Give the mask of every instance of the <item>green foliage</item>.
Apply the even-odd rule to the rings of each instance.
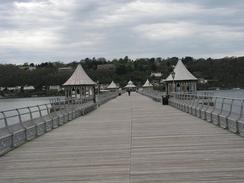
[[[32,85],[39,91],[43,86],[56,85],[62,85],[69,77],[72,73],[72,71],[67,71],[59,72],[57,68],[71,66],[74,70],[78,63],[81,63],[83,67],[91,78],[95,81],[99,81],[101,83],[109,83],[113,80],[123,86],[131,79],[136,85],[142,85],[146,79],[150,77],[151,72],[161,72],[164,76],[161,78],[166,78],[172,70],[172,66],[176,64],[179,58],[175,57],[163,59],[159,57],[157,58],[141,58],[133,60],[126,56],[126,57],[110,61],[103,58],[87,58],[78,62],[73,62],[66,64],[59,62],[47,62],[36,65],[36,70],[31,71],[22,69],[15,65],[0,65],[0,86],[4,87]],[[214,87],[229,88],[237,87],[244,88],[244,57],[228,57],[220,59],[214,59],[210,58],[206,59],[195,59],[191,57],[186,57],[182,59],[187,68],[198,78],[203,78],[209,81],[207,85],[198,85],[202,88]],[[97,69],[97,66],[103,64],[114,64],[115,68],[114,70],[103,70]],[[29,66],[35,66],[32,62]],[[27,62],[24,66],[28,66]]]

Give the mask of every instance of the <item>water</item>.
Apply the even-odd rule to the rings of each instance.
[[[244,99],[244,89],[240,89],[236,90],[235,89],[231,90],[203,90],[196,92],[200,95],[204,95],[217,96],[221,97],[234,98]]]
[[[234,89],[232,90],[223,90],[205,91],[199,91],[200,94],[205,93],[211,93],[210,96],[217,96],[221,98],[214,98],[213,97],[212,102],[215,103],[215,109],[219,111],[222,109],[222,113],[233,116],[240,117],[240,114],[243,114],[244,111],[241,109],[244,98],[244,90],[242,89]],[[231,100],[234,99],[236,100]],[[230,112],[231,110],[231,114]],[[243,115],[242,116],[244,117]]]
[[[8,125],[19,123],[19,119],[17,111],[11,109],[22,108],[23,108],[18,111],[23,115],[21,115],[21,119],[24,121],[27,121],[31,119],[30,116],[29,110],[26,108],[24,108],[22,107],[34,106],[39,105],[46,104],[50,103],[50,99],[55,97],[35,97],[31,98],[16,98],[4,99],[0,99],[0,111],[6,111],[5,115],[7,118]],[[30,109],[32,112],[32,116],[33,118],[40,117],[38,109],[38,107],[33,107]],[[3,113],[0,113],[0,129],[4,127],[5,127],[3,116]],[[42,115],[46,115],[47,113],[47,111],[41,109],[46,106],[40,106],[40,108],[42,111]],[[6,110],[11,110],[9,111]]]
[[[214,96],[228,97],[231,98],[239,98],[244,99],[244,89],[234,90],[235,89],[231,90],[221,90],[212,92],[214,93]]]
[[[30,106],[45,104],[51,102],[48,100],[55,97],[33,97],[31,98],[18,98],[4,99],[0,99],[0,111],[2,111],[12,109],[20,108]]]

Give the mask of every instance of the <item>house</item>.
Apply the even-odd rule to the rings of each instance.
[[[97,65],[97,70],[110,71],[114,71],[116,68],[114,64],[99,64],[101,65]]]
[[[19,66],[19,69],[24,70],[32,71],[36,70],[36,66],[32,66],[24,65],[23,66]]]
[[[35,90],[34,86],[24,86],[23,89],[24,91],[28,91]]]
[[[58,68],[58,71],[61,72],[68,72],[66,71],[70,72],[73,71],[73,68],[70,66],[66,67],[62,67]]]
[[[203,78],[199,78],[198,81],[198,83],[203,84],[207,84],[208,82],[208,80],[206,80]]]
[[[157,78],[161,78],[162,77],[162,73],[158,72],[152,72],[150,76],[153,77]]]
[[[50,85],[49,88],[49,90],[60,91],[62,90],[61,86],[59,85]]]

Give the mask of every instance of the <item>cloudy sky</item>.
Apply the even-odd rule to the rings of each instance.
[[[110,59],[114,58],[123,57],[127,55],[132,58],[147,57],[168,57],[175,56],[214,57],[235,56],[244,55],[244,0],[14,0],[0,0],[0,63],[14,63],[33,62],[37,63],[47,61],[59,61],[67,62],[88,57],[105,57]]]

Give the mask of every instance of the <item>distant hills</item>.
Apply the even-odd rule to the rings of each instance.
[[[0,64],[0,87],[26,86],[24,85],[33,86],[38,90],[43,89],[43,86],[58,85],[63,84],[73,71],[78,63],[81,63],[83,67],[91,78],[95,81],[99,81],[101,83],[110,83],[112,80],[124,87],[129,80],[132,80],[135,84],[140,86],[145,82],[148,77],[152,82],[159,83],[163,79],[167,77],[178,60],[178,57],[166,58],[142,58],[133,60],[126,56],[126,57],[118,59],[108,60],[104,58],[87,58],[77,62],[73,62],[66,64],[59,62],[47,62],[36,65],[32,63],[26,63],[22,65]],[[187,68],[198,78],[200,82],[198,86],[201,89],[206,89],[215,87],[222,88],[244,88],[244,57],[227,57],[219,59],[214,59],[210,58],[206,59],[195,59],[191,57],[184,57],[182,59]],[[156,78],[153,73],[161,73],[160,78]]]

